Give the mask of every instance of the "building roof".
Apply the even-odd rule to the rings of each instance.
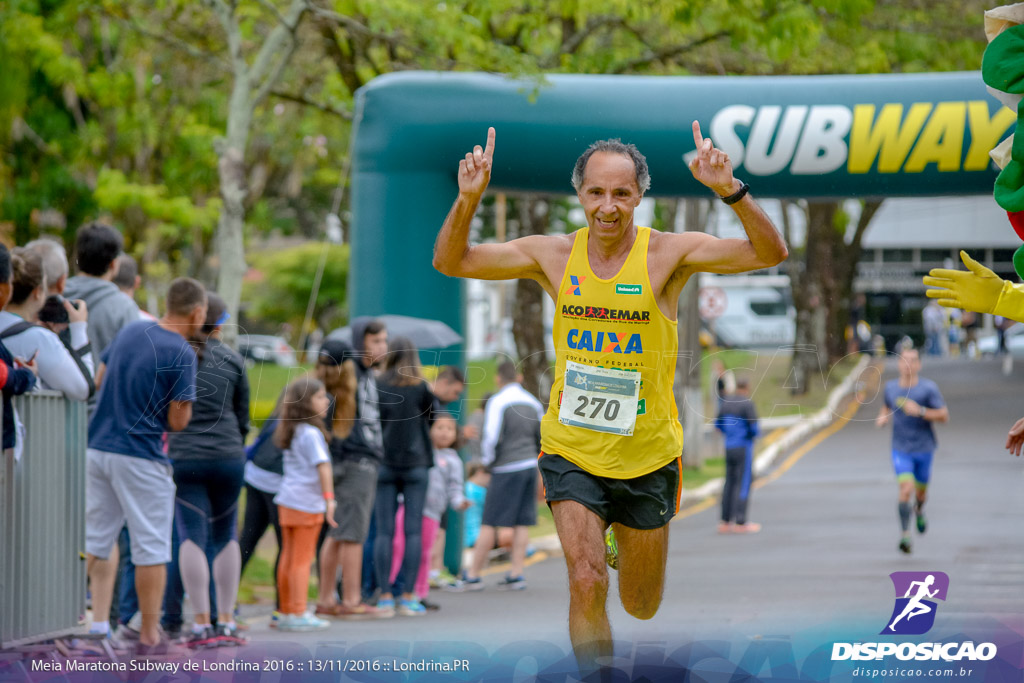
[[[885,201],[873,219],[864,237],[863,248],[955,247],[960,248],[1016,248],[1022,243],[1010,225],[1005,211],[999,207],[991,196],[966,196],[958,197],[891,199]]]

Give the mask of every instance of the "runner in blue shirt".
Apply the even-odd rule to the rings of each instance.
[[[916,515],[916,525],[919,533],[925,533],[927,523],[922,509],[926,499],[933,455],[937,443],[932,423],[949,421],[949,411],[935,382],[917,376],[921,367],[918,350],[904,347],[899,354],[899,378],[886,383],[884,390],[884,404],[876,420],[876,426],[881,427],[893,421],[892,459],[899,486],[899,515],[902,533],[898,548],[908,555],[912,550],[909,527],[912,508]],[[916,488],[916,500],[912,507],[911,498]]]

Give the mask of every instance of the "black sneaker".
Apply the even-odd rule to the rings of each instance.
[[[215,628],[214,646],[221,647],[234,647],[246,645],[248,641],[245,637],[241,636],[237,624],[218,624]]]
[[[484,585],[481,577],[469,578],[467,574],[464,571],[462,578],[462,582],[463,590],[468,591],[480,591],[484,589]]]
[[[906,554],[911,554],[912,550],[911,542],[909,537],[903,537],[900,542],[898,547],[900,551]]]
[[[423,598],[420,602],[424,608],[428,611],[436,611],[440,610],[440,605],[437,604]]]
[[[502,590],[525,590],[527,586],[525,579],[522,575],[517,577],[513,577],[506,575],[503,580],[498,583],[497,587]]]
[[[186,644],[189,649],[203,649],[213,647],[217,647],[217,635],[212,626],[204,626],[200,631],[193,630],[189,636]]]

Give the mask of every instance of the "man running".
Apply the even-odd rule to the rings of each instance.
[[[893,419],[892,460],[899,487],[898,510],[902,534],[898,547],[901,552],[908,554],[912,552],[910,525],[911,511],[915,512],[917,531],[922,534],[926,531],[927,523],[923,510],[926,499],[933,454],[937,443],[932,422],[948,422],[949,411],[935,382],[918,376],[921,365],[917,349],[904,347],[900,352],[898,359],[899,378],[887,382],[884,389],[884,404],[876,420],[876,425],[881,428]],[[911,498],[916,488],[916,502],[912,509]]]
[[[893,621],[889,626],[888,629],[895,632],[895,625],[906,616],[908,622],[911,618],[933,611],[930,606],[922,602],[923,598],[930,598],[935,596],[939,591],[938,587],[933,591],[927,590],[935,583],[935,576],[929,574],[924,581],[917,581],[911,582],[906,593],[903,597],[910,599],[902,611]],[[917,586],[917,593],[911,598],[911,594],[915,589]]]
[[[589,225],[570,235],[525,237],[500,244],[468,245],[470,223],[490,180],[496,132],[490,127],[485,148],[477,146],[458,164],[459,194],[436,240],[433,265],[445,275],[492,280],[522,278],[536,280],[556,303],[553,332],[557,361],[548,410],[542,422],[542,451],[539,466],[568,567],[570,590],[570,636],[582,674],[597,669],[599,657],[612,656],[611,632],[605,609],[608,583],[603,536],[609,524],[617,537],[620,600],[628,613],[645,620],[655,615],[663,594],[669,523],[678,505],[682,432],[672,390],[678,346],[676,313],[679,294],[694,272],[737,273],[776,265],[788,256],[784,241],[748,192],[750,187],[734,178],[730,158],[702,136],[696,120],[692,127],[697,152],[690,164],[691,174],[731,206],[747,232],[747,239],[719,239],[703,233],[663,233],[634,225],[633,215],[651,181],[645,157],[634,147],[613,139],[594,143],[577,161],[571,178]]]

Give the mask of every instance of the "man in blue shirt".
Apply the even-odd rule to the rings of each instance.
[[[899,486],[899,516],[902,534],[898,550],[908,554],[912,551],[909,527],[912,508],[916,514],[916,525],[919,533],[924,533],[927,527],[923,506],[926,500],[932,460],[937,443],[932,423],[949,421],[949,413],[938,387],[932,380],[919,378],[920,361],[917,349],[903,347],[898,358],[899,379],[887,381],[884,390],[884,404],[876,420],[876,426],[883,427],[891,420],[893,424],[892,459]],[[911,498],[916,488],[916,502],[912,507]]]
[[[736,380],[736,393],[720,398],[719,413],[714,425],[724,436],[726,474],[722,494],[721,518],[718,529],[719,533],[757,533],[761,528],[760,524],[747,521],[747,509],[752,480],[753,448],[754,442],[759,433],[758,419],[754,405],[749,396],[749,382],[745,377]]]
[[[171,284],[166,301],[166,315],[159,321],[136,321],[124,327],[104,352],[95,383],[100,386],[96,408],[89,425],[89,447],[87,453],[86,520],[87,567],[93,598],[93,614],[104,619],[109,612],[117,566],[117,536],[125,522],[129,529],[142,624],[138,649],[141,655],[165,651],[167,643],[161,643],[158,621],[166,579],[166,564],[171,558],[171,530],[175,489],[165,445],[165,432],[182,430],[190,420],[192,403],[195,399],[196,356],[189,342],[205,321],[207,300],[203,286],[194,280],[180,277]],[[109,622],[94,621],[90,631],[109,634]]]

